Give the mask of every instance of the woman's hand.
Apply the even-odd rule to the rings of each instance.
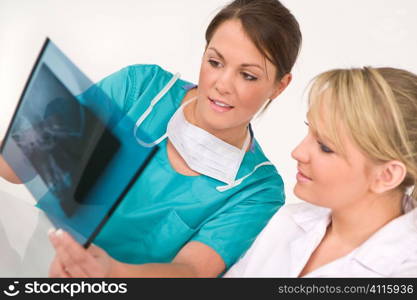
[[[13,169],[9,166],[2,156],[0,154],[0,177],[2,177],[6,180],[12,183],[16,184],[20,184],[22,183],[18,176],[14,173]],[[2,143],[2,141],[0,141],[0,146]]]
[[[210,247],[202,243],[194,241],[187,243],[179,252],[171,263],[150,263],[139,265],[125,264],[112,258],[104,250],[92,245],[86,250],[68,234],[59,229],[58,231],[49,233],[50,240],[56,251],[56,255],[51,265],[49,273],[49,277],[62,277],[66,278],[73,277],[93,277],[97,278],[108,277],[187,277],[215,277],[225,270],[225,263],[219,254]]]
[[[67,233],[59,229],[60,230],[49,232],[49,238],[56,251],[56,255],[50,267],[49,273],[49,277],[62,277],[66,278],[71,277],[109,277],[111,272],[112,265],[118,263],[113,259],[102,249],[93,245],[86,249],[79,244]]]

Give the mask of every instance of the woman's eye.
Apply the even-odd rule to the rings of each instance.
[[[220,66],[220,62],[219,62],[215,60],[209,59],[208,61],[211,66],[216,68]]]
[[[256,81],[257,79],[257,77],[251,75],[245,72],[242,72],[242,75],[245,80],[252,81]]]
[[[328,147],[320,142],[318,142],[319,145],[322,152],[327,153],[333,153],[333,150]]]

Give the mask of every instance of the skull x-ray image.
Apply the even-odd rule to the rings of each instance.
[[[130,190],[157,151],[158,146],[144,147],[137,143],[134,133],[135,121],[114,101],[112,93],[92,81],[47,37],[28,78],[0,148],[0,154],[34,198],[36,208],[41,210],[55,228],[61,228],[71,234],[75,240],[85,247],[89,246]],[[150,139],[145,132],[140,132],[140,136]],[[22,216],[18,210],[15,216]]]
[[[12,138],[40,176],[47,187],[59,200],[64,211],[69,215],[73,213],[78,204],[82,203],[86,194],[119,147],[118,141],[106,128],[102,121],[76,99],[45,64],[43,63],[31,88],[28,92],[28,97],[33,100],[25,103],[16,119],[15,124],[11,131]]]

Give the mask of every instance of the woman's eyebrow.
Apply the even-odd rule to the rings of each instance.
[[[211,47],[207,48],[213,51],[223,60],[224,60],[224,58],[222,54],[216,49],[213,47]]]
[[[243,67],[256,67],[263,71],[265,70],[260,66],[260,65],[252,63],[245,63],[240,65]],[[213,51],[223,60],[225,60],[223,55],[216,49],[216,48],[212,47],[207,48]]]

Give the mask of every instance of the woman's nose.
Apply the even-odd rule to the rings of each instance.
[[[233,84],[233,80],[232,75],[230,71],[225,70],[219,74],[219,76],[217,79],[215,87],[217,91],[218,91],[220,95],[230,94],[232,89]]]
[[[308,146],[307,148],[306,145],[308,141],[308,136],[306,136],[296,147],[291,153],[292,158],[299,162],[303,163],[307,163],[309,160]]]

